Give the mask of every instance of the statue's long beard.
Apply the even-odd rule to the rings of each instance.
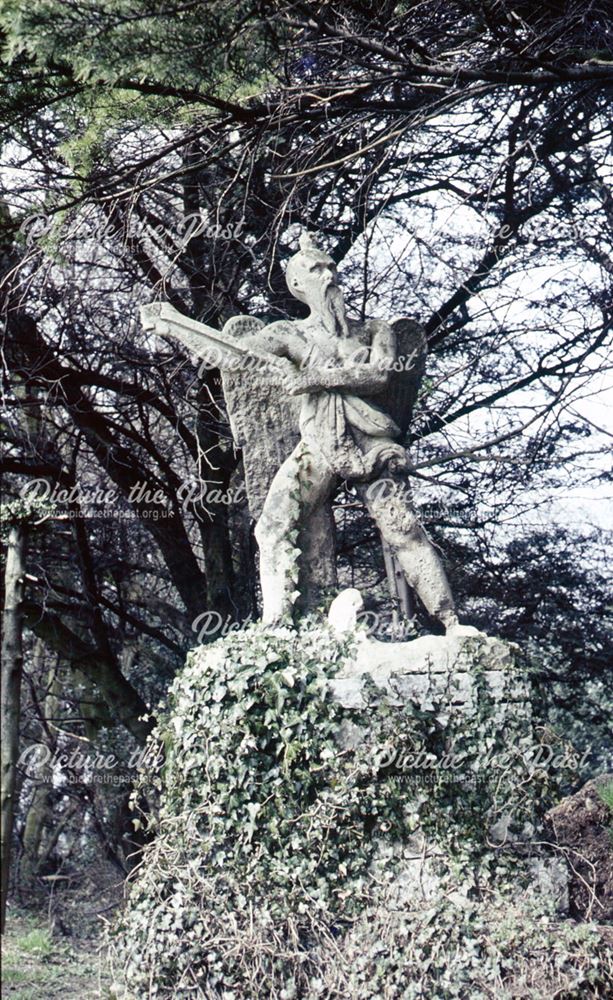
[[[343,296],[341,290],[335,286],[328,286],[322,294],[320,310],[323,321],[326,328],[333,336],[348,337],[348,329],[345,306]]]

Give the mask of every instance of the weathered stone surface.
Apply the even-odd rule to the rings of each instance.
[[[359,644],[355,658],[331,683],[333,697],[346,708],[363,708],[373,697],[364,687],[372,682],[379,688],[381,700],[391,704],[400,705],[410,700],[424,710],[441,704],[448,708],[458,707],[466,710],[476,705],[479,696],[480,684],[484,684],[503,716],[507,711],[515,724],[530,717],[527,683],[515,665],[517,647],[486,635],[466,636],[451,633],[445,636],[426,636],[409,642],[384,643],[364,638]]]
[[[334,260],[316,246],[309,233],[302,233],[299,251],[289,260],[285,278],[290,292],[310,309],[307,317],[300,320],[282,320],[267,325],[247,316],[231,318],[221,332],[190,319],[164,303],[142,308],[144,326],[176,337],[194,353],[221,369],[228,412],[235,440],[242,447],[248,497],[260,551],[260,577],[264,621],[271,624],[291,619],[295,609],[314,608],[335,585],[334,526],[330,506],[342,479],[355,486],[380,531],[389,558],[429,611],[448,631],[458,624],[452,595],[440,557],[420,523],[410,495],[408,458],[403,442],[424,370],[427,343],[421,326],[408,318],[351,320],[347,315]]]
[[[567,865],[562,858],[547,858],[535,857],[529,860],[529,867],[534,879],[534,886],[541,896],[547,900],[552,908],[559,914],[567,915],[569,911],[569,877]]]
[[[227,410],[235,443],[242,449],[247,493],[250,513],[256,521],[259,517],[276,471],[292,452],[300,438],[298,425],[300,404],[296,398],[289,397],[284,393],[280,373],[260,362],[250,368],[244,365],[236,370],[222,369],[222,383]],[[224,327],[224,334],[240,342],[241,338],[251,336],[263,327],[261,321],[247,316],[230,319]]]
[[[227,410],[235,442],[242,450],[249,511],[254,521],[259,519],[275,475],[300,442],[299,420],[301,407],[299,397],[286,394],[279,371],[262,363],[249,369],[244,366],[238,371],[222,370],[222,383]],[[297,608],[303,612],[320,606],[324,594],[333,591],[337,584],[335,557],[335,529],[330,505],[317,507],[300,525],[297,545],[300,552]],[[225,324],[223,334],[238,339],[256,334],[263,326],[261,321],[247,317],[235,317]]]
[[[385,871],[387,858],[394,857],[399,861],[396,880],[387,886],[386,905],[391,909],[412,906],[421,902],[432,905],[440,896],[442,889],[442,881],[437,871],[441,861],[449,860],[445,852],[419,835],[415,835],[402,844],[380,844],[371,868],[376,876]],[[562,859],[543,856],[536,854],[525,859],[525,864],[532,877],[529,893],[550,911],[565,917],[569,911],[569,876],[566,864]],[[467,886],[460,884],[456,890],[445,895],[453,904],[461,909],[470,909],[472,904],[467,893]]]
[[[390,859],[395,859],[398,867],[395,881],[387,885],[385,904],[390,909],[401,909],[408,906],[414,906],[420,902],[433,903],[441,894],[441,879],[436,870],[438,860],[445,858],[445,853],[429,842],[421,834],[414,834],[402,844],[379,843],[372,865],[372,872],[378,879],[383,875]],[[464,902],[466,898],[458,891],[457,896]]]
[[[518,646],[481,634],[450,633],[445,636],[427,636],[407,642],[387,643],[361,638],[354,658],[329,682],[333,698],[346,709],[358,709],[378,704],[402,707],[410,702],[421,710],[434,710],[440,723],[449,724],[454,713],[475,712],[488,698],[488,725],[505,736],[511,748],[531,732],[531,709],[527,680],[516,663]],[[386,905],[392,910],[421,903],[431,906],[443,892],[440,861],[445,869],[451,858],[437,843],[417,832],[402,843],[379,843],[371,870],[378,879],[385,871],[391,856],[397,864],[395,880],[386,886]],[[490,778],[487,743],[484,739],[484,760],[478,771],[463,772],[445,768],[441,759],[418,765],[408,759],[390,757],[399,769],[400,780],[407,779],[407,794],[412,786],[424,791],[431,777],[433,786],[444,776],[447,780],[469,785]],[[557,859],[544,858],[537,854],[526,861],[534,877],[532,889],[551,909],[563,914],[568,910],[568,880],[564,865]],[[369,738],[369,727],[343,718],[336,737],[343,750],[353,749]],[[346,624],[357,606],[356,591],[348,591],[338,597],[329,617],[339,632],[347,631]],[[505,844],[514,815],[505,810],[488,829],[491,844]],[[463,885],[446,897],[460,909],[472,907]]]

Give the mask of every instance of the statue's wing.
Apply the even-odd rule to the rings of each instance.
[[[299,426],[300,398],[286,396],[280,377],[271,366],[242,364],[237,361],[235,368],[222,371],[222,382],[227,411],[235,443],[242,448],[246,488],[250,512],[255,520],[259,517],[272,480],[283,461],[288,457],[300,439]],[[228,320],[223,329],[223,334],[239,339],[256,333],[265,325],[260,320],[246,316],[238,316]]]
[[[396,364],[390,374],[390,378],[382,402],[385,410],[394,420],[401,429],[404,437],[410,425],[415,404],[424,372],[427,353],[427,341],[423,327],[415,321],[407,318],[401,318],[391,322],[396,338]]]
[[[258,520],[272,481],[279,468],[300,440],[299,423],[300,397],[288,397],[277,372],[271,365],[222,370],[223,390],[235,443],[242,448],[245,482],[251,516]],[[299,587],[301,594],[299,603],[302,610],[312,610],[320,605],[325,594],[336,589],[335,546],[334,522],[330,506],[323,503],[302,526],[298,544],[303,553]],[[265,325],[255,318],[240,316],[228,320],[222,334],[237,338],[254,334]]]

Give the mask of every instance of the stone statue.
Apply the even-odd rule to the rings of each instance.
[[[331,590],[335,585],[334,532],[330,503],[342,479],[355,486],[407,580],[429,611],[450,632],[474,632],[459,625],[452,595],[439,555],[427,536],[411,504],[407,482],[408,454],[398,440],[406,429],[423,370],[426,343],[420,327],[411,321],[348,320],[334,262],[306,233],[300,238],[300,250],[288,261],[286,280],[290,293],[310,308],[307,319],[266,324],[252,317],[234,317],[221,332],[187,318],[166,304],[142,307],[144,327],[177,337],[194,353],[222,371],[225,398],[235,439],[243,450],[248,495],[260,552],[260,572],[264,622],[274,623],[289,619],[309,590]]]

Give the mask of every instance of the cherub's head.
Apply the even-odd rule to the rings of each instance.
[[[317,247],[309,233],[303,233],[299,239],[300,250],[288,262],[286,273],[286,283],[292,295],[309,306],[312,314],[319,315],[330,330],[335,333],[345,335],[347,330],[343,297],[338,284],[338,276],[336,266],[332,258]]]

